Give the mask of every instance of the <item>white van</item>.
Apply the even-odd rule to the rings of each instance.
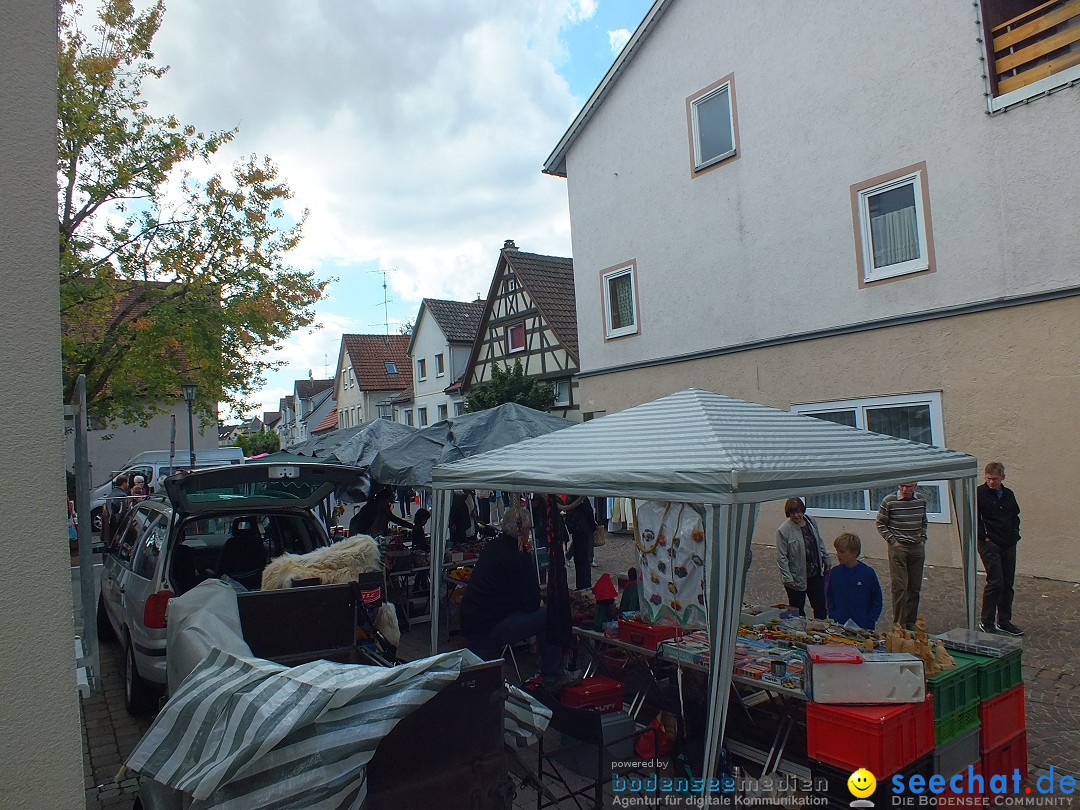
[[[118,470],[111,473],[108,479],[90,492],[92,530],[97,533],[101,528],[101,510],[117,476],[125,474],[131,482],[134,475],[142,475],[151,491],[161,491],[160,483],[166,477],[177,471],[191,468],[189,451],[185,449],[175,453],[170,464],[170,450],[151,450],[141,452],[132,457]],[[196,468],[205,468],[244,463],[243,448],[230,446],[230,447],[196,449]]]

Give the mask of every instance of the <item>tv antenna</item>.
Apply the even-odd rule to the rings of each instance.
[[[384,324],[386,337],[389,337],[389,325],[388,304],[392,302],[388,293],[387,272],[397,272],[397,268],[380,268],[377,270],[372,270],[367,272],[381,275],[381,284],[383,292],[383,300],[377,305],[382,305],[384,309]]]

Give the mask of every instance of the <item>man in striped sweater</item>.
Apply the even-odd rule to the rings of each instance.
[[[894,623],[912,630],[917,619],[923,573],[927,532],[926,500],[920,495],[916,494],[916,482],[899,483],[898,493],[887,495],[880,505],[876,520],[877,529],[888,544]]]

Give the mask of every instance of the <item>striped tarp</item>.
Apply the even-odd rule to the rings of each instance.
[[[366,794],[366,768],[379,742],[401,720],[458,677],[461,667],[479,660],[466,651],[456,651],[389,668],[337,664],[320,660],[291,669],[262,659],[240,657],[215,649],[183,682],[126,762],[127,768],[192,797],[195,808],[361,808]],[[515,745],[526,744],[547,726],[543,707],[530,707],[531,697],[516,693],[503,721],[507,737]]]
[[[458,489],[481,488],[509,491],[564,492],[702,503],[752,503],[834,491],[892,485],[905,480],[940,480],[976,475],[976,459],[965,454],[869,432],[696,389],[690,389],[573,427],[434,468],[434,487]]]

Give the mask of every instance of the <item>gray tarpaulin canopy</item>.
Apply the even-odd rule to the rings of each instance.
[[[399,442],[380,451],[371,463],[369,470],[372,479],[384,485],[430,487],[432,483],[431,471],[435,465],[452,462],[494,449],[570,427],[574,422],[515,403],[506,403],[496,407],[443,420],[418,431]]]
[[[396,443],[417,432],[416,428],[389,420],[379,418],[362,427],[359,431],[336,446],[330,455],[345,464],[361,467],[368,466],[379,451]]]
[[[446,518],[452,489],[491,488],[509,491],[617,496],[699,504],[704,506],[707,548],[706,609],[711,639],[710,728],[706,746],[705,784],[712,778],[724,729],[748,553],[759,503],[795,496],[891,485],[907,480],[949,480],[963,551],[969,628],[975,628],[975,480],[979,470],[976,459],[966,454],[864,431],[694,388],[548,435],[433,468],[432,595],[440,592],[442,554],[446,543]],[[432,600],[432,651],[438,642],[438,601]]]

